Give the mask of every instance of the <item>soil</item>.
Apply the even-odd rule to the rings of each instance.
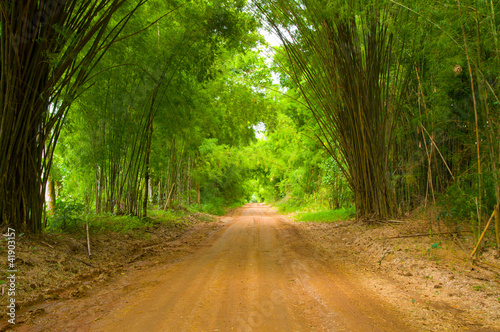
[[[18,245],[19,281],[18,309],[15,326],[7,323],[0,325],[0,330],[33,331],[397,331],[500,331],[500,278],[494,266],[481,264],[475,265],[467,259],[472,242],[463,234],[396,238],[397,235],[428,233],[429,223],[417,221],[372,225],[350,221],[334,223],[299,223],[278,214],[270,207],[263,204],[249,204],[226,216],[211,221],[207,216],[194,216],[175,227],[161,225],[124,239],[122,234],[109,234],[91,237],[93,259],[86,258],[86,240],[54,235],[41,238],[21,238]],[[492,252],[486,251],[483,256],[490,264],[499,265]],[[2,294],[2,307],[8,298]]]

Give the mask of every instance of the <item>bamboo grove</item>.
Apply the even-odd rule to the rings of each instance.
[[[497,83],[498,72],[497,5],[492,1],[448,1],[436,3],[409,1],[355,1],[348,3],[332,1],[258,1],[259,13],[284,43],[279,60],[281,71],[293,80],[292,86],[299,91],[319,126],[318,138],[343,171],[355,198],[357,217],[364,219],[395,217],[418,206],[437,203],[444,208],[436,218],[446,219],[469,218],[479,235],[483,217],[491,215],[499,199],[499,172],[500,135]]]
[[[95,212],[146,215],[150,198],[153,193],[152,166],[155,157],[151,155],[154,129],[170,131],[169,144],[171,153],[164,175],[160,174],[158,183],[172,187],[165,195],[160,189],[159,198],[175,198],[196,187],[190,183],[195,161],[183,147],[191,143],[185,138],[188,127],[177,131],[180,121],[168,122],[174,117],[190,117],[188,99],[182,106],[180,96],[186,97],[190,92],[204,89],[203,85],[214,77],[218,56],[251,46],[257,38],[252,35],[256,25],[250,15],[242,12],[243,2],[195,4],[170,2],[101,0],[86,2],[67,0],[48,0],[44,1],[4,1],[1,5],[1,96],[2,110],[0,134],[1,158],[0,208],[2,223],[30,232],[41,232],[47,182],[50,197],[54,199],[62,191],[67,160],[53,164],[53,155],[58,160],[64,159],[68,146],[74,150],[72,156],[82,175],[81,182],[75,186],[73,196],[84,190],[83,203],[94,205]],[[75,130],[82,130],[77,141],[67,135]],[[187,110],[184,114],[172,112],[164,115],[164,109]],[[91,174],[94,180],[90,187],[82,179]],[[158,116],[167,126],[156,125]],[[169,95],[178,91],[181,86],[185,89],[176,96]],[[145,53],[139,58],[141,43]]]
[[[94,1],[83,3],[79,1],[49,0],[45,1],[3,1],[0,6],[1,24],[1,88],[0,101],[2,105],[0,136],[1,155],[0,160],[0,211],[2,222],[34,232],[40,232],[41,228],[45,186],[50,171],[52,155],[65,117],[71,102],[81,91],[98,61],[117,37],[132,15],[144,2],[138,2],[112,29],[108,29],[111,17],[122,7],[125,1]]]
[[[388,168],[388,157],[394,123],[398,115],[400,106],[400,97],[407,74],[405,70],[393,70],[392,66],[396,61],[393,57],[396,53],[392,34],[388,29],[389,16],[387,11],[369,13],[358,19],[352,14],[342,18],[334,12],[323,13],[321,2],[304,2],[305,7],[298,7],[292,2],[269,2],[270,9],[261,6],[261,11],[267,13],[267,18],[285,45],[285,51],[291,64],[290,75],[298,85],[318,123],[324,138],[324,144],[330,155],[341,165],[339,158],[346,162],[343,172],[355,194],[355,198],[358,218],[366,219],[370,217],[387,218],[396,212],[396,201],[387,176]]]
[[[191,208],[208,212],[223,212],[221,207],[252,200],[328,209],[355,207],[356,218],[363,220],[382,220],[401,216],[419,208],[435,208],[434,219],[450,223],[457,220],[468,221],[477,237],[499,203],[500,144],[498,6],[494,1],[463,1],[323,0],[209,1],[205,2],[97,0],[93,1],[47,0],[43,1],[3,1],[1,7],[1,57],[0,206],[2,223],[39,233],[46,225],[43,216],[74,207],[80,214],[148,216],[155,210]],[[283,44],[274,48],[273,64],[265,59],[263,28],[275,34]],[[265,126],[260,138],[255,136],[257,126]],[[496,214],[497,230],[500,216]]]

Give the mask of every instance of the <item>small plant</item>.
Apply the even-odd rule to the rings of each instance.
[[[75,231],[78,227],[78,225],[83,221],[78,217],[83,214],[84,209],[84,205],[75,201],[76,200],[65,201],[61,200],[56,203],[56,211],[53,217],[48,218],[46,231]]]
[[[433,249],[437,249],[441,248],[440,246],[441,242],[438,242],[431,245],[432,250]]]
[[[484,290],[486,289],[486,285],[482,284],[484,285],[477,285],[473,286],[473,288],[475,291],[479,291]]]

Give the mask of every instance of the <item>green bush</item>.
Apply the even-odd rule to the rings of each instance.
[[[84,211],[84,205],[74,200],[64,201],[65,200],[60,200],[56,202],[56,209],[53,216],[49,217],[47,220],[47,224],[46,231],[73,231],[77,230],[82,223],[82,219],[80,217]]]
[[[467,174],[456,179],[456,181],[446,189],[445,193],[439,196],[437,203],[443,210],[437,219],[444,219],[448,221],[460,222],[470,219],[472,214],[473,219],[477,219],[477,210],[476,201],[479,192],[477,175],[473,174]],[[481,212],[483,216],[491,214],[496,203],[496,199],[493,174],[489,173],[483,173],[482,189]]]

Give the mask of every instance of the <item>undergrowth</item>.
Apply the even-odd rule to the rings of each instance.
[[[110,213],[92,214],[83,214],[83,208],[71,203],[65,205],[61,204],[60,207],[54,215],[47,218],[45,232],[52,233],[77,233],[85,231],[86,224],[88,223],[90,233],[103,233],[111,231],[121,233],[129,233],[139,229],[145,229],[161,223],[166,224],[174,224],[182,221],[182,217],[189,215],[190,213],[184,210],[169,210],[165,211],[159,210],[148,210],[149,217],[139,217],[132,215],[115,215]]]
[[[335,210],[328,211],[310,212],[300,212],[296,214],[294,218],[298,221],[307,222],[332,222],[348,220],[354,217],[355,213],[355,207],[345,207]]]

